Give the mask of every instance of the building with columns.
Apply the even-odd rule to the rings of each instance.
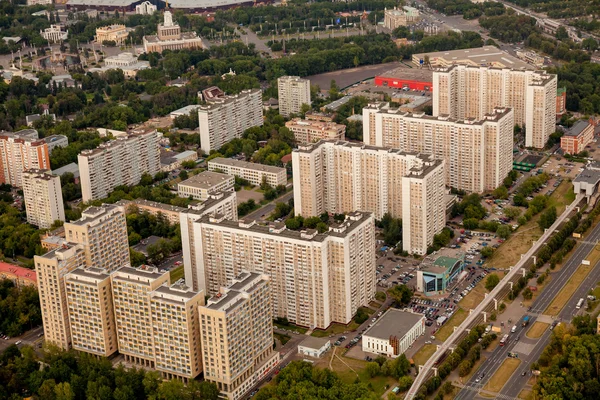
[[[158,25],[157,31],[157,35],[143,36],[144,50],[146,52],[156,52],[161,53],[165,50],[200,49],[203,49],[202,39],[197,36],[196,32],[188,32],[182,33],[179,25],[173,21],[172,15],[170,11],[164,11],[164,22]]]
[[[63,31],[61,25],[51,25],[50,27],[40,31],[40,35],[50,43],[50,44],[55,43],[60,43],[68,38],[68,31]]]
[[[123,45],[128,37],[129,34],[125,26],[121,24],[115,24],[111,25],[97,28],[96,31],[95,41],[98,43],[102,43],[105,41],[114,41],[118,45]]]
[[[157,9],[157,7],[148,1],[144,1],[143,3],[136,5],[136,14],[145,15],[152,15]]]

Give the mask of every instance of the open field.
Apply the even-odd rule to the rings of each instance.
[[[415,366],[420,365],[424,365],[427,361],[435,352],[437,347],[433,344],[425,344],[422,348],[417,351],[413,357],[413,360],[415,364]]]
[[[519,393],[518,398],[520,399],[527,400],[531,398],[533,393],[532,391],[527,389],[524,389]]]
[[[453,327],[461,324],[466,318],[468,314],[464,309],[458,308],[454,315],[445,323],[435,335],[437,340],[444,341],[451,335],[453,331]]]
[[[298,326],[290,323],[291,324],[285,325],[281,324],[274,321],[273,323],[275,327],[286,330],[299,332],[297,333],[301,334],[305,334],[306,333],[308,329],[303,327]]]
[[[550,325],[549,324],[537,321],[536,321],[527,332],[526,335],[528,337],[534,339],[540,338],[548,327]]]
[[[519,359],[511,358],[507,358],[498,369],[494,374],[488,381],[483,389],[496,393],[500,391],[505,384],[512,375],[519,365],[521,361]]]
[[[360,325],[353,320],[347,325],[343,325],[338,323],[334,323],[329,326],[326,330],[315,329],[311,336],[318,337],[328,337],[331,335],[335,335],[342,334],[348,332],[355,331]]]

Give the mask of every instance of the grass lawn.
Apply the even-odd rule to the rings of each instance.
[[[273,325],[280,329],[295,331],[299,333],[300,334],[304,334],[309,330],[306,328],[302,327],[289,323],[291,324],[285,325],[275,322],[274,320]]]
[[[360,325],[353,320],[347,325],[343,325],[338,323],[334,323],[329,326],[326,330],[315,329],[311,336],[318,337],[328,337],[332,335],[342,334],[346,332],[355,331]]]
[[[427,361],[435,352],[437,348],[437,346],[433,344],[426,344],[414,354],[413,359],[415,366],[422,365],[424,365]]]
[[[483,389],[496,393],[500,391],[505,384],[512,375],[519,365],[521,361],[519,359],[511,358],[507,358],[486,384]]]
[[[170,271],[170,282],[173,283],[180,279],[184,277],[184,266],[180,265]]]
[[[281,342],[282,345],[284,345],[292,338],[288,335],[282,334],[277,332],[274,332],[274,337]]]
[[[468,314],[463,308],[459,308],[450,319],[450,320],[445,323],[435,335],[437,340],[444,341],[452,334],[454,330],[453,326],[459,326],[466,318]]]
[[[485,297],[485,293],[488,293],[487,289],[485,289],[485,285],[486,277],[479,282],[459,303],[460,306],[466,310],[473,309],[483,301]],[[500,279],[500,280],[504,277],[505,273],[504,271],[493,271]]]
[[[519,393],[518,398],[520,399],[527,400],[531,398],[532,398],[533,393],[532,391],[527,389],[524,389]]]
[[[534,339],[540,338],[548,327],[550,325],[549,324],[537,321],[536,321],[527,332],[526,335],[528,337]]]
[[[384,302],[385,301],[387,296],[386,296],[385,292],[379,291],[377,293],[376,291],[375,299],[380,302]]]
[[[381,303],[375,301],[371,301],[369,304],[369,306],[375,309],[379,309],[381,307]]]

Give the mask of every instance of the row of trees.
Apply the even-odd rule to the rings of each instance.
[[[16,286],[11,280],[3,279],[0,282],[0,332],[12,337],[21,335],[25,331],[41,324],[41,314],[38,293],[35,287],[31,286]]]

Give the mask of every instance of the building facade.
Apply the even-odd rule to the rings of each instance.
[[[286,126],[294,135],[295,140],[297,144],[306,144],[329,139],[344,140],[346,127],[342,124],[337,124],[332,122],[328,122],[305,120],[299,118],[295,118],[287,122],[286,121]]]
[[[417,314],[410,312],[401,311],[397,309],[391,308],[387,312],[375,322],[373,326],[366,331],[363,335],[362,342],[362,348],[363,352],[371,353],[385,356],[395,358],[404,353],[421,335],[425,333],[425,316],[421,314]]]
[[[182,182],[178,183],[177,190],[179,197],[187,198],[190,197],[196,200],[204,201],[208,199],[211,194],[227,191],[233,191],[235,180],[233,176],[222,173],[210,171],[204,171],[193,176]]]
[[[292,152],[292,160],[294,183],[294,207],[296,215],[301,215],[305,217],[317,216],[325,212],[334,213],[345,213],[357,210],[372,212],[376,219],[381,219],[387,212],[394,217],[403,219],[403,249],[411,253],[425,254],[435,235],[440,232],[445,225],[445,164],[443,160],[436,160],[432,157],[414,153],[409,153],[389,148],[377,147],[338,141],[322,141],[312,145],[302,146]]]
[[[420,21],[421,18],[418,9],[409,6],[405,6],[401,8],[394,7],[394,9],[386,9],[384,12],[384,27],[390,30],[393,30],[401,26],[406,26],[414,24]]]
[[[262,94],[259,88],[258,89],[244,90],[236,95],[213,100],[211,104],[200,106],[198,110],[199,126],[199,131],[201,144],[201,148],[207,155],[212,150],[217,150],[230,141],[236,138],[240,138],[244,131],[249,128],[263,125],[262,108]]]
[[[125,185],[135,185],[139,183],[143,174],[147,173],[153,176],[160,171],[159,135],[155,129],[147,132],[133,134],[104,143],[95,149],[82,151],[78,156],[78,161],[82,191],[82,200],[86,202],[107,197],[116,186]]]
[[[195,275],[198,288],[211,295],[217,293],[219,288],[231,282],[243,270],[269,275],[271,279],[273,315],[286,318],[299,325],[324,329],[334,322],[347,324],[359,308],[372,300],[375,293],[375,257],[374,216],[368,213],[351,213],[343,223],[331,225],[329,232],[319,234],[316,230],[296,231],[287,230],[283,224],[260,225],[255,221],[230,221],[219,215],[202,217],[191,225],[195,241]],[[186,270],[186,280],[195,276]],[[187,286],[193,286],[193,282],[189,282]]]
[[[50,228],[55,221],[65,221],[64,207],[61,186],[60,177],[52,174],[49,170],[27,170],[22,173],[23,193],[23,197],[25,205],[27,218],[27,222],[41,229],[45,229]]]
[[[563,115],[566,111],[566,87],[562,87],[557,89],[556,102],[556,115],[559,116]]]
[[[363,136],[365,144],[395,148],[408,152],[415,152],[431,155],[436,159],[444,160],[446,164],[446,185],[451,187],[469,192],[482,192],[488,190],[493,190],[502,184],[504,179],[512,168],[512,154],[514,121],[512,109],[497,108],[479,120],[457,120],[446,116],[430,117],[423,113],[415,114],[403,113],[382,103],[370,105],[363,109]]]
[[[141,213],[146,212],[157,217],[161,215],[171,224],[179,224],[180,220],[179,217],[181,212],[186,212],[187,208],[180,207],[158,202],[150,201],[143,199],[137,199],[132,201],[126,200],[121,200],[114,204],[121,206],[123,206],[127,214],[134,213]]]
[[[227,158],[218,157],[208,161],[208,167],[209,171],[219,171],[229,175],[236,176],[245,179],[253,185],[260,186],[264,181],[271,186],[274,187],[287,184],[287,173],[285,168],[249,162]]]
[[[143,15],[150,15],[155,14],[153,13],[157,11],[157,7],[148,1],[144,1],[143,3],[136,5],[135,9],[136,13],[136,14]]]
[[[279,112],[283,117],[288,117],[292,114],[301,114],[301,109],[303,104],[311,105],[310,81],[307,79],[303,79],[297,76],[284,76],[279,78],[278,79],[278,88]]]
[[[163,24],[159,24],[157,30],[157,35],[145,36],[143,38],[144,50],[146,53],[151,52],[156,52],[161,53],[165,50],[201,49],[203,48],[202,39],[197,36],[196,32],[188,32],[182,33],[179,25],[174,22],[170,11],[165,11]]]
[[[0,133],[0,183],[6,183],[18,187],[22,187],[22,177],[23,171],[31,169],[44,170],[50,170],[50,158],[48,146],[44,139],[39,139],[37,130],[27,129],[13,133]]]
[[[272,369],[276,366],[279,360],[279,354],[273,351],[273,317],[271,303],[272,299],[268,277],[262,274],[243,272],[231,280],[231,286],[221,288],[217,294],[208,300],[206,306],[198,307],[201,323],[202,353],[205,380],[216,384],[222,395],[230,400],[237,400],[241,398]]]
[[[135,77],[140,69],[141,70],[150,68],[150,64],[149,61],[139,61],[137,57],[131,53],[126,52],[113,56],[109,56],[104,59],[105,65],[100,68],[90,68],[89,72],[105,73],[110,70],[115,69],[122,70],[125,77]]]
[[[460,65],[455,65],[449,68],[434,71],[433,80],[433,116],[448,116],[453,119],[462,120],[470,119],[481,120],[485,115],[493,112],[496,107],[507,107],[512,109],[514,113],[514,123],[526,127],[525,147],[543,148],[546,144],[549,135],[554,132],[557,84],[557,77],[541,71],[519,70],[504,68],[477,67]]]
[[[5,279],[10,280],[18,287],[25,286],[37,286],[37,273],[33,270],[15,265],[2,262],[0,262],[0,281]]]
[[[125,25],[119,24],[114,24],[108,26],[100,27],[96,29],[96,34],[94,40],[98,43],[102,43],[106,41],[113,42],[117,45],[120,46],[124,44],[129,35]]]
[[[51,44],[56,43],[60,43],[68,38],[68,31],[63,31],[61,25],[51,25],[50,27],[40,31],[40,35]]]
[[[580,120],[571,127],[561,138],[561,149],[567,154],[575,155],[584,150],[586,146],[592,142],[594,138],[594,126],[586,120]]]

